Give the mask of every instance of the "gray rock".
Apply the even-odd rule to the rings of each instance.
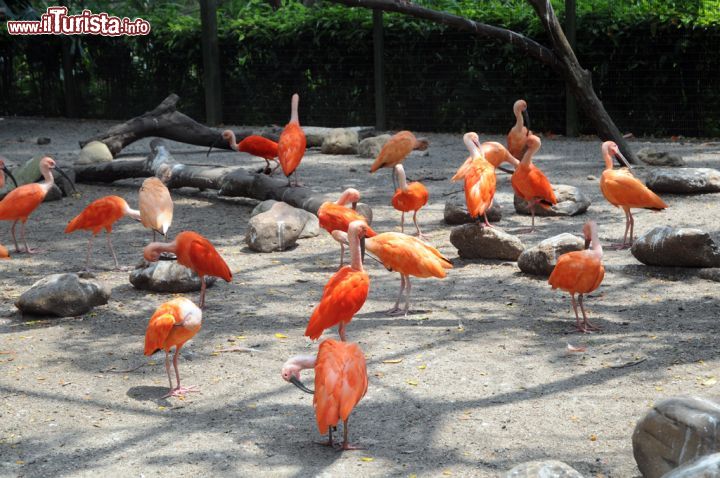
[[[276,202],[267,210],[252,217],[249,221],[245,239],[249,248],[258,252],[268,252],[285,250],[295,246],[303,231],[315,235],[319,234],[319,223],[316,216],[305,211],[291,206],[283,202]],[[305,231],[306,223],[311,223],[310,231]]]
[[[12,173],[16,180],[19,186],[36,182],[42,178],[39,167],[39,163],[44,155],[37,155],[23,164],[19,168],[12,169]],[[46,196],[43,202],[49,202],[58,200],[65,196],[69,196],[73,191],[70,183],[60,174],[56,171],[53,171],[53,176],[56,183]],[[5,187],[0,188],[0,200],[15,186],[11,181],[6,181]],[[73,181],[75,178],[75,174],[72,168],[64,168],[63,170]]]
[[[669,226],[660,226],[651,230],[636,240],[631,249],[633,256],[641,262],[647,265],[677,267],[720,267],[720,250],[708,234],[698,229],[680,228],[673,228]]]
[[[303,124],[302,129],[306,136],[306,141],[307,147],[318,147],[322,145],[326,138],[335,128],[312,126],[304,126]],[[374,134],[374,127],[364,126],[356,126],[354,127],[350,127],[342,128],[357,133],[359,139],[364,139]]]
[[[720,453],[715,453],[710,455],[706,455],[675,469],[664,475],[662,478],[716,478],[720,477]]]
[[[555,193],[558,203],[546,209],[536,205],[535,212],[536,216],[573,216],[584,213],[588,209],[591,204],[591,200],[577,188],[569,185],[553,185],[553,189]],[[514,200],[514,205],[515,209],[519,214],[530,215],[530,211],[525,200],[515,195]]]
[[[324,139],[321,148],[321,152],[324,154],[333,154],[337,155],[348,154],[353,154],[357,153],[359,141],[357,132],[351,130],[339,128],[331,131]]]
[[[301,239],[305,238],[316,237],[320,232],[319,220],[316,215],[299,208],[293,208],[297,210],[293,212],[306,221],[304,226],[298,238]],[[291,207],[285,203],[274,200],[267,200],[258,204],[251,213],[251,217],[253,217],[270,210],[275,204],[282,203],[289,207]],[[360,209],[360,205],[358,205],[358,209]]]
[[[358,148],[358,156],[365,158],[376,158],[385,144],[392,136],[388,134],[383,134],[383,135],[371,137],[364,139],[359,143]]]
[[[562,234],[546,239],[534,246],[523,251],[518,258],[518,267],[525,273],[543,276],[549,276],[552,272],[560,255],[573,251],[579,251],[584,249],[584,239],[568,233],[562,233]]]
[[[107,146],[103,143],[99,141],[91,141],[83,147],[79,154],[78,158],[75,162],[76,165],[86,165],[109,162],[113,160],[112,154]]]
[[[51,138],[45,137],[39,137],[36,139],[36,143],[39,145],[46,145],[51,143]]]
[[[546,460],[544,461],[534,461],[521,464],[514,467],[505,475],[505,478],[583,478],[581,474],[573,468],[563,462],[555,460]]]
[[[646,183],[647,187],[656,192],[661,193],[695,193],[720,192],[720,171],[708,168],[677,168],[673,169],[652,169],[647,177]]]
[[[129,274],[129,282],[137,289],[168,293],[175,293],[197,291],[201,289],[201,281],[198,275],[190,269],[183,266],[174,261],[162,261],[149,263],[144,262]],[[215,283],[216,278],[211,276],[206,276],[206,285],[209,287]]]
[[[460,257],[470,259],[482,258],[516,261],[524,249],[524,246],[518,237],[511,235],[496,227],[484,227],[479,223],[460,225],[451,230],[450,241],[458,250]]]
[[[720,282],[720,269],[716,268],[707,268],[699,270],[698,275],[701,278],[717,282]]]
[[[649,147],[646,147],[639,150],[636,155],[639,160],[649,165],[656,166],[681,167],[686,165],[682,157],[674,153],[662,152],[657,151]]]
[[[77,274],[67,273],[65,274],[53,274],[38,281],[29,289],[22,294],[15,305],[23,314],[34,315],[68,317],[81,315],[89,311],[96,306],[106,304],[111,296],[110,289],[105,285],[95,280],[80,278]]]
[[[468,212],[464,196],[458,196],[448,200],[445,205],[444,212],[444,219],[445,223],[450,225],[465,224],[476,222],[476,219],[472,218]],[[489,222],[494,223],[500,221],[502,217],[502,209],[500,205],[497,201],[494,201],[487,213],[487,215]]]
[[[720,448],[719,424],[720,420],[720,404],[714,401],[698,397],[674,397],[659,402],[637,423],[632,437],[633,453],[640,472],[646,478],[659,478],[681,465],[688,463],[701,456],[717,452]]]

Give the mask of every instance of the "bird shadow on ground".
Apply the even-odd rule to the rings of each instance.
[[[141,402],[145,402],[149,401],[164,406],[170,406],[172,405],[168,399],[163,397],[169,389],[167,387],[151,386],[133,386],[128,389],[126,393],[128,397]]]

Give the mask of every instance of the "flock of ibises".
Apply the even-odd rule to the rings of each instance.
[[[340,341],[327,339],[320,343],[317,354],[292,357],[282,367],[282,378],[312,395],[319,433],[328,435],[327,445],[336,446],[332,435],[341,419],[344,425],[344,439],[336,448],[343,450],[354,449],[348,440],[348,416],[366,393],[368,383],[365,358],[358,344],[346,342],[346,327],[366,301],[371,280],[363,265],[366,252],[388,269],[400,273],[401,286],[397,301],[389,314],[408,314],[411,288],[410,276],[444,278],[452,263],[424,239],[417,218],[418,211],[428,202],[428,191],[420,182],[407,182],[402,163],[412,151],[427,149],[428,143],[406,130],[396,134],[383,146],[370,171],[391,167],[394,189],[392,205],[401,212],[401,230],[404,231],[404,214],[412,212],[417,236],[396,232],[376,233],[356,209],[361,193],[351,188],[343,192],[337,201],[324,203],[317,212],[320,224],[340,245],[340,268],[328,281],[304,333],[312,340],[320,338],[326,329],[338,326]],[[172,242],[154,242],[157,232],[166,238],[173,216],[173,202],[169,191],[159,178],[147,178],[139,191],[139,210],[132,209],[123,198],[116,196],[103,197],[91,203],[67,225],[65,232],[90,231],[86,267],[90,267],[93,238],[104,229],[116,269],[118,265],[110,235],[114,223],[123,216],[129,216],[153,231],[153,241],[143,249],[146,261],[173,260],[195,272],[202,279],[199,306],[186,298],[177,298],[160,305],[150,319],[146,332],[144,353],[149,356],[163,349],[170,389],[165,397],[183,395],[198,388],[181,386],[177,360],[180,349],[200,330],[206,290],[205,276],[215,276],[230,282],[233,274],[211,242],[197,232],[185,231],[177,234]],[[496,187],[495,171],[504,162],[513,167],[511,182],[514,192],[526,201],[532,214],[532,231],[535,226],[535,207],[547,208],[557,203],[550,181],[531,160],[541,146],[540,139],[528,129],[527,102],[518,99],[513,108],[516,122],[507,137],[507,147],[497,142],[480,142],[477,133],[466,133],[462,139],[470,154],[451,180],[463,180],[468,213],[484,227],[491,227],[486,214],[492,203]],[[598,329],[587,320],[582,297],[598,288],[604,277],[603,256],[595,222],[589,221],[584,226],[585,250],[567,253],[559,257],[549,280],[550,285],[570,293],[578,331],[585,333]],[[601,146],[605,169],[600,180],[601,191],[609,202],[625,211],[626,227],[623,241],[617,249],[631,246],[634,230],[632,208],[665,209],[667,205],[634,176],[616,144],[608,141]],[[306,139],[298,119],[298,94],[291,100],[291,118],[277,142],[258,136],[250,136],[237,143],[233,131],[222,132],[232,149],[263,158],[267,161],[266,174],[272,174],[279,166],[288,179],[293,176],[297,185],[297,169],[306,151]],[[11,234],[17,252],[33,253],[26,240],[25,223],[54,184],[53,169],[63,174],[51,157],[44,157],[39,164],[44,181],[19,186],[1,159],[0,189],[5,184],[5,174],[16,184],[0,203],[0,220],[12,221]],[[303,369],[315,369],[314,390],[307,388],[299,378]],[[14,229],[19,221],[24,250],[19,247]],[[170,369],[170,352],[174,347],[173,364],[176,380],[174,387]],[[622,161],[628,168],[613,170],[613,158]],[[344,265],[344,250],[347,245],[350,253],[350,265]],[[0,257],[9,258],[8,250],[0,245]],[[580,322],[578,304],[583,317]]]

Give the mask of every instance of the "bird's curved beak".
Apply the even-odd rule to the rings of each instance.
[[[66,179],[67,179],[70,184],[72,188],[74,193],[77,193],[77,189],[75,187],[74,183],[69,177],[61,168],[57,167],[53,168]]]
[[[157,261],[173,261],[177,260],[177,256],[176,255],[172,255],[165,253],[161,253],[158,257]]]
[[[527,129],[527,133],[529,136],[530,132],[530,120],[528,111],[526,109],[521,112],[525,126]]]
[[[585,238],[584,247],[586,250],[590,248],[591,243],[591,239],[587,238]]]
[[[210,145],[210,146],[206,155],[206,158],[209,157],[210,152],[212,151],[214,145],[215,146],[217,144],[218,140],[216,138]]]
[[[365,256],[366,252],[366,239],[364,235],[363,235],[360,240],[361,256],[361,261],[364,265]]]
[[[631,165],[629,163],[625,157],[624,157],[620,151],[618,151],[615,155],[616,158],[629,169],[632,169]]]
[[[351,203],[353,211],[354,210],[358,209],[357,208],[357,201]]]
[[[314,390],[312,390],[306,387],[298,378],[293,375],[293,376],[290,377],[289,381],[294,385],[304,392],[309,394],[314,395]]]
[[[5,174],[11,179],[15,186],[16,189],[18,186],[16,180],[7,167],[3,165],[2,169]]]

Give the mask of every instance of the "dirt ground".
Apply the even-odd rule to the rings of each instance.
[[[301,241],[295,250],[268,254],[252,253],[244,244],[245,229],[254,201],[221,200],[213,192],[173,191],[176,207],[171,234],[188,229],[203,233],[216,245],[234,272],[234,281],[209,288],[203,326],[179,362],[184,384],[200,384],[201,392],[178,399],[161,399],[167,388],[162,356],[142,356],[145,326],[155,308],[171,296],[137,291],[129,284],[127,272],[114,271],[103,242],[96,241],[97,277],[112,287],[111,302],[79,318],[40,320],[21,318],[13,304],[20,294],[44,275],[81,270],[87,238],[83,232],[64,236],[65,224],[92,200],[111,193],[123,196],[136,208],[139,179],[106,186],[78,185],[83,196],[41,205],[28,223],[29,243],[47,251],[30,257],[22,253],[0,264],[0,476],[498,476],[516,464],[535,459],[560,459],[587,476],[637,477],[630,438],[636,421],[659,399],[680,394],[718,395],[720,285],[682,272],[643,267],[626,251],[605,251],[606,278],[587,301],[589,314],[603,332],[584,336],[570,329],[574,319],[568,295],[551,289],[546,281],[521,274],[514,262],[459,260],[441,216],[446,195],[462,187],[447,180],[467,155],[459,135],[430,134],[429,156],[416,153],[405,162],[409,178],[422,180],[430,191],[430,203],[419,215],[430,241],[455,262],[446,280],[413,280],[411,315],[406,318],[386,316],[399,288],[399,278],[370,261],[371,289],[367,303],[348,328],[349,339],[358,342],[368,358],[369,390],[350,418],[351,439],[367,450],[339,453],[319,445],[311,398],[280,379],[280,367],[288,357],[317,350],[302,334],[308,318],[337,262],[338,249],[328,234]],[[553,182],[578,186],[594,201],[588,213],[579,217],[540,219],[541,231],[520,237],[527,246],[563,231],[580,234],[583,221],[596,219],[604,244],[621,239],[624,215],[602,199],[597,180],[602,169],[599,140],[545,139],[536,160]],[[374,210],[377,231],[399,230],[399,214],[390,205],[390,171],[367,174],[371,160],[350,156],[330,156],[311,150],[300,167],[301,181],[320,192],[337,192],[354,185]],[[68,167],[78,152],[77,141],[107,128],[111,122],[4,118],[0,123],[0,152],[16,164],[44,151]],[[636,212],[637,234],[658,225],[673,224],[704,229],[720,240],[717,195],[663,196],[670,206],[664,213]],[[135,266],[150,235],[138,224],[124,218],[113,237],[121,264]],[[654,142],[656,148],[680,152],[691,166],[720,168],[720,142]],[[256,170],[263,162],[233,152],[214,153],[208,161],[202,148],[169,143],[177,159],[187,163],[240,164]],[[499,173],[497,197],[504,209],[500,226],[511,232],[529,224],[529,217],[514,214],[508,175]],[[258,348],[256,353],[217,353],[217,349],[234,345]],[[149,140],[128,147],[128,153],[146,154]],[[587,347],[587,354],[567,354],[567,344]],[[11,242],[6,222],[0,232],[0,243]],[[33,138],[49,136],[53,143],[38,147]],[[137,371],[116,373],[143,364]],[[637,150],[648,143],[634,140]],[[502,140],[483,134],[481,140]],[[312,383],[312,370],[303,379]]]

